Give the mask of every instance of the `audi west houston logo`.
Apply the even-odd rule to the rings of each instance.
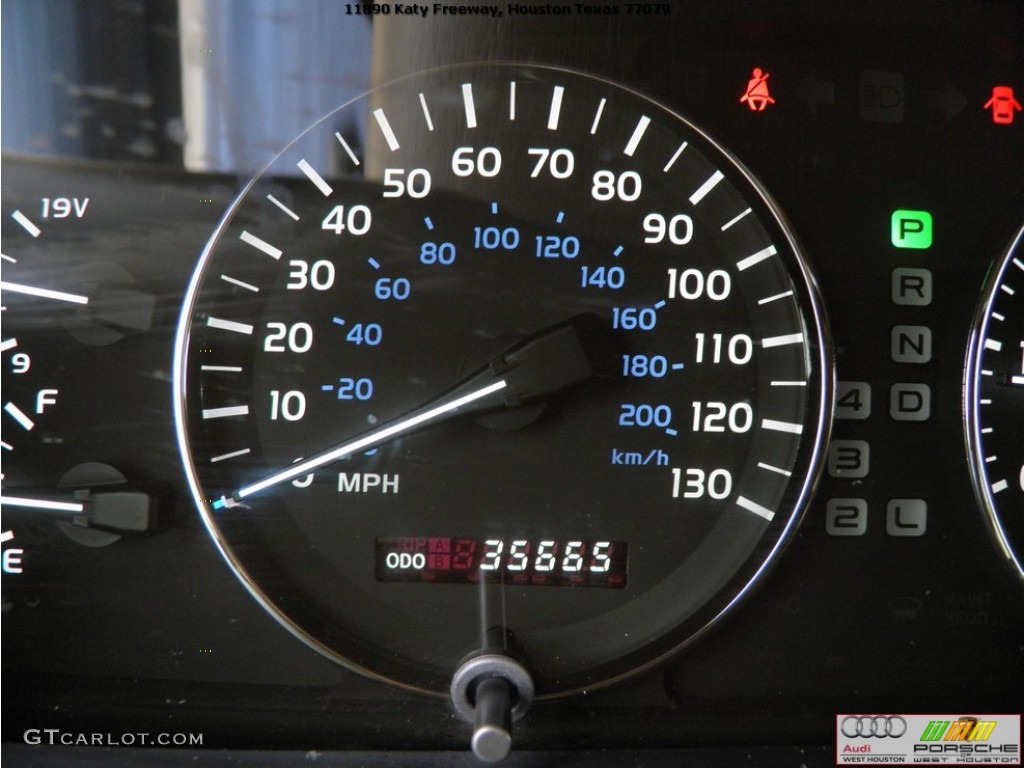
[[[962,714],[867,714],[836,714],[836,765],[857,764],[921,765],[993,765],[1022,766],[1020,742],[1021,715]]]
[[[843,718],[840,730],[843,735],[849,738],[867,738],[871,737],[882,738],[889,737],[896,738],[904,736],[907,731],[907,723],[904,717],[896,715],[851,715]]]

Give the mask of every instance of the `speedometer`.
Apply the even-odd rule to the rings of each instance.
[[[527,669],[541,698],[602,686],[652,666],[704,630],[742,598],[793,533],[815,482],[830,421],[832,368],[822,310],[810,268],[775,203],[730,153],[682,117],[635,92],[580,73],[513,64],[436,69],[386,85],[324,117],[283,151],[237,198],[199,260],[181,318],[176,351],[176,420],[182,454],[199,511],[227,561],[260,603],[303,641],[345,666],[400,686],[441,695],[468,654],[499,647]]]

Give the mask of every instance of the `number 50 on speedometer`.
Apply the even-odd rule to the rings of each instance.
[[[829,424],[832,372],[823,314],[811,271],[775,204],[735,157],[687,120],[635,92],[596,78],[562,70],[494,64],[433,70],[384,86],[324,117],[283,151],[234,201],[198,262],[179,327],[175,382],[178,437],[196,503],[223,556],[256,599],[301,640],[347,667],[404,687],[442,695],[464,656],[499,640],[531,672],[540,698],[563,695],[616,681],[657,663],[707,628],[745,594],[795,530],[818,473]]]

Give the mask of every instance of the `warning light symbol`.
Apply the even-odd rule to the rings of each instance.
[[[1004,86],[994,86],[992,96],[984,106],[984,109],[992,109],[992,119],[995,124],[1012,124],[1014,117],[1014,110],[1021,111],[1023,106],[1015,99],[1012,87]]]
[[[752,111],[764,111],[767,106],[775,103],[775,99],[771,97],[767,81],[769,75],[760,68],[754,68],[745,92],[740,99],[740,103],[746,103]]]

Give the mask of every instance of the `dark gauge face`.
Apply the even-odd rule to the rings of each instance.
[[[732,155],[685,120],[632,91],[569,71],[501,65],[437,70],[384,86],[322,118],[250,184],[226,215],[199,262],[182,315],[177,348],[176,409],[182,452],[201,514],[227,560],[264,607],[305,642],[347,666],[410,688],[444,693],[460,660],[499,633],[534,677],[541,697],[609,683],[651,665],[699,633],[743,597],[794,530],[815,480],[832,407],[830,357],[812,276],[777,208]]]
[[[1017,233],[1005,256],[993,266],[972,335],[968,355],[965,388],[966,430],[976,491],[1002,553],[1023,578],[1022,554],[1024,550],[1024,244],[1024,226]]]

